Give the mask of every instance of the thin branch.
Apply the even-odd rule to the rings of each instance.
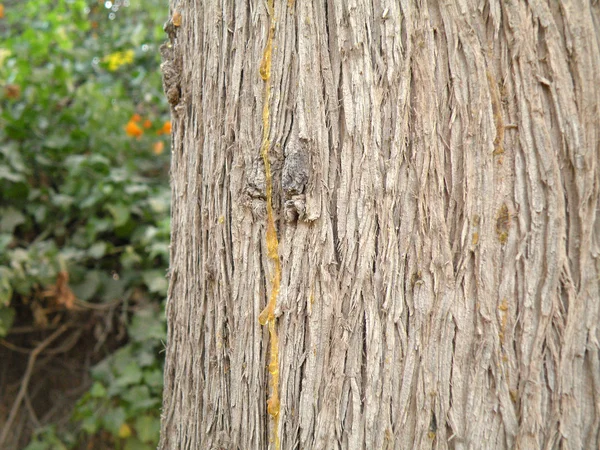
[[[30,326],[14,327],[9,330],[9,335],[20,334],[33,333],[46,331],[51,329],[55,329],[59,326],[57,325],[48,325],[44,327]]]
[[[30,417],[31,420],[36,428],[38,428],[41,426],[39,420],[31,403],[31,400],[29,395],[26,391],[24,398],[25,404],[28,410]]]
[[[35,364],[38,355],[49,345],[61,335],[69,328],[70,324],[66,324],[62,326],[46,339],[39,344],[31,353],[28,360],[27,368],[22,381],[19,391],[11,409],[9,416],[0,436],[0,448],[4,448],[3,446],[13,422],[18,412],[20,406],[27,392],[28,386]]]

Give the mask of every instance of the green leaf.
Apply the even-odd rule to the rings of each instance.
[[[126,418],[126,414],[124,408],[118,407],[108,411],[103,417],[102,419],[104,426],[109,432],[115,436],[118,436],[120,428],[125,422]]]
[[[10,233],[1,233],[0,236],[0,251],[3,251],[9,246],[13,239],[13,235]]]
[[[154,258],[157,256],[161,256],[165,258],[165,260],[168,260],[170,250],[168,242],[157,242],[151,245],[150,246],[149,258]]]
[[[123,393],[122,398],[131,404],[135,404],[138,402],[144,402],[150,398],[150,392],[148,387],[143,385],[136,385],[138,386],[133,386]]]
[[[36,203],[36,207],[32,214],[34,218],[36,223],[41,224],[39,225],[43,224],[47,216],[48,210],[48,209],[45,205],[37,204]]]
[[[166,213],[169,209],[169,203],[166,199],[162,198],[152,198],[148,200],[152,211],[158,214]]]
[[[158,418],[151,416],[145,415],[137,418],[134,425],[137,435],[141,441],[150,444],[157,444],[159,439],[160,433],[160,421]]]
[[[5,198],[9,198],[15,201],[25,201],[28,195],[29,189],[28,185],[24,182],[17,182],[13,184],[9,183],[6,187],[2,187],[2,196]],[[0,171],[1,173],[2,168],[0,165]],[[0,178],[2,178],[2,174],[0,173]]]
[[[98,430],[100,426],[99,419],[98,417],[94,416],[88,416],[83,419],[81,425],[82,430],[91,435],[95,434]]]
[[[75,199],[71,196],[63,194],[56,194],[52,196],[51,200],[53,205],[57,206],[63,209],[67,209],[72,205],[73,205]]]
[[[147,349],[141,348],[136,354],[136,359],[140,367],[146,367],[153,366],[157,361],[157,356],[151,349]]]
[[[8,268],[4,267],[0,267],[0,311],[4,307],[10,304],[13,293],[13,289],[11,285],[10,280],[12,273]]]
[[[157,293],[162,295],[166,295],[168,286],[168,284],[164,270],[148,270],[143,272],[142,277],[144,282],[148,288],[149,291],[153,293]]]
[[[119,227],[125,225],[129,219],[130,215],[130,208],[123,204],[116,204],[112,205],[107,205],[106,208],[113,217],[115,222],[115,227]]]
[[[86,301],[90,300],[96,293],[100,287],[101,279],[101,272],[94,270],[87,272],[83,281],[79,283],[75,283],[71,285],[71,287],[75,295],[80,299]]]
[[[14,174],[23,174],[28,172],[27,166],[24,162],[23,157],[19,148],[19,143],[12,141],[14,142],[8,142],[0,147],[0,152],[7,160],[11,168],[10,172]],[[24,180],[23,178],[20,179]]]
[[[11,182],[22,182],[26,180],[22,174],[13,172],[12,170],[7,167],[3,165],[0,165],[0,180],[4,179]]]
[[[130,269],[137,264],[141,263],[143,260],[141,256],[136,252],[132,245],[128,245],[125,249],[120,258],[120,261],[124,268]]]
[[[131,32],[130,38],[131,42],[135,47],[139,47],[145,38],[147,33],[147,31],[142,23],[140,23],[135,26]]]
[[[103,283],[102,290],[101,299],[106,302],[110,302],[119,299],[123,297],[128,284],[130,281],[125,278],[114,278],[113,277],[106,279]]]
[[[152,339],[162,340],[166,338],[166,327],[163,314],[155,311],[153,308],[146,308],[137,312],[133,317],[130,325],[128,331],[129,336],[136,342],[145,342]]]
[[[0,337],[3,337],[7,335],[13,323],[15,315],[15,309],[7,307],[2,307],[4,308],[0,308]]]
[[[110,382],[112,377],[111,364],[111,357],[108,357],[100,362],[95,366],[91,369],[92,377],[96,380],[100,380],[106,383]]]
[[[100,259],[105,255],[107,247],[107,243],[105,242],[100,241],[93,244],[93,245],[88,248],[87,253],[89,256],[95,259]]]
[[[151,445],[144,443],[135,437],[129,437],[125,442],[124,450],[154,450],[156,447],[156,445]]]
[[[132,361],[123,367],[117,367],[118,376],[113,384],[114,386],[119,388],[131,385],[140,383],[143,377],[143,374],[137,363]]]
[[[9,207],[0,210],[0,232],[13,233],[16,227],[26,222],[26,217],[19,211],[13,207]]]
[[[95,216],[90,218],[86,226],[87,236],[89,240],[94,240],[97,234],[106,232],[112,229],[114,225],[111,219],[105,218],[100,218]]]
[[[44,146],[51,149],[59,149],[64,147],[68,144],[69,140],[69,135],[63,134],[55,134],[48,137],[44,140]]]
[[[103,384],[99,382],[95,382],[90,389],[90,394],[92,398],[103,398],[107,397],[107,391]]]
[[[122,398],[129,403],[128,412],[133,413],[137,413],[147,411],[160,405],[161,399],[156,396],[152,396],[148,387],[144,385],[140,385],[138,386],[133,386],[122,395]]]
[[[149,194],[151,192],[150,191],[149,187],[145,184],[130,184],[125,186],[125,193],[129,195],[145,194]]]
[[[149,386],[158,390],[162,389],[164,380],[163,378],[163,374],[162,370],[157,369],[150,371],[144,371],[144,383]]]

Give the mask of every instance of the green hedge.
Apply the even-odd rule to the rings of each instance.
[[[129,317],[129,343],[93,369],[94,386],[80,401],[73,419],[82,425],[71,435],[58,436],[54,426],[43,429],[27,449],[74,448],[83,435],[109,432],[116,448],[156,448],[162,375],[161,342],[166,334],[162,305],[167,285],[170,192],[168,186],[170,127],[167,104],[162,93],[158,46],[164,41],[162,26],[167,14],[166,0],[118,0],[108,1],[60,0],[5,1],[0,24],[0,337],[9,335],[12,325],[26,321],[41,329],[77,308],[118,303]]]

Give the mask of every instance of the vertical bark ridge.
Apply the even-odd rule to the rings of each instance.
[[[279,391],[278,438],[281,449],[436,448],[594,448],[599,445],[600,403],[599,287],[600,264],[600,144],[600,6],[583,0],[510,2],[399,0],[298,1],[274,0],[272,17],[265,2],[172,0],[183,19],[169,57],[181,60],[181,99],[173,110],[173,187],[171,277],[168,308],[169,331],[161,448],[277,448],[268,416],[270,332],[259,325],[259,315],[268,305],[277,264],[281,267],[279,294],[272,315],[277,318]],[[273,26],[269,93],[258,70]],[[270,259],[266,236],[276,230],[279,241],[277,261]],[[269,202],[274,228],[269,229]]]

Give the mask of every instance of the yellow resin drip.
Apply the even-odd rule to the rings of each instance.
[[[269,302],[259,316],[260,325],[268,325],[270,340],[270,354],[268,368],[271,378],[271,394],[267,402],[267,411],[273,417],[274,425],[273,430],[275,449],[280,450],[278,431],[280,406],[279,393],[279,376],[278,363],[279,343],[276,326],[275,309],[280,286],[281,274],[281,267],[278,252],[278,241],[272,205],[272,176],[269,158],[270,111],[269,104],[271,85],[270,78],[271,70],[272,43],[275,30],[274,11],[274,0],[268,0],[267,6],[270,19],[270,28],[260,67],[260,76],[265,82],[265,91],[262,117],[263,121],[263,136],[261,148],[261,155],[265,166],[267,219],[266,228],[266,242],[268,258],[273,261],[275,270],[273,276]]]

